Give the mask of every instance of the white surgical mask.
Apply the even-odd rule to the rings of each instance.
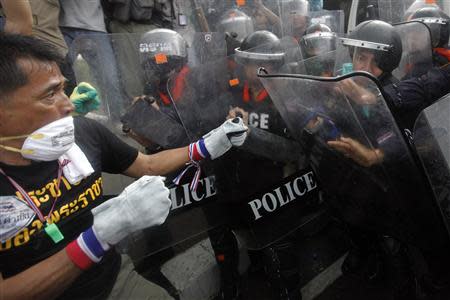
[[[50,123],[40,128],[29,135],[12,137],[0,137],[0,142],[3,141],[27,137],[21,149],[0,145],[0,147],[13,152],[20,152],[24,158],[25,158],[37,161],[51,161],[56,160],[68,151],[74,144],[74,125],[72,116],[69,116]]]

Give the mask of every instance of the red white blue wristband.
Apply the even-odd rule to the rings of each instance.
[[[201,168],[198,162],[203,159],[211,157],[205,145],[203,138],[198,141],[189,145],[189,155],[190,161],[187,166],[173,181],[174,183],[178,185],[185,174],[191,167],[196,167],[196,171],[194,177],[191,182],[190,187],[190,191],[196,191],[201,174]]]
[[[100,262],[105,252],[109,250],[110,246],[99,241],[92,227],[89,228],[89,229],[79,235],[77,239],[68,244],[65,249],[68,256],[76,266],[83,270],[87,270],[95,263]]]

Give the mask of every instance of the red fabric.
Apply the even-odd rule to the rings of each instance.
[[[434,48],[434,51],[442,56],[446,57],[447,60],[450,61],[450,49],[442,48]]]
[[[244,83],[242,99],[246,103],[250,102],[251,98],[250,93],[250,89],[247,81]],[[264,89],[260,91],[256,97],[255,102],[261,102],[265,100],[268,96],[268,92]]]
[[[181,97],[184,91],[186,77],[190,70],[188,66],[184,66],[177,75],[175,79],[174,80],[175,82],[173,87],[171,91],[171,95],[172,95],[174,101],[178,101]],[[168,95],[161,91],[158,91],[159,95],[162,101],[165,105],[170,105],[171,101]]]
[[[75,265],[79,268],[83,270],[86,270],[90,268],[94,263],[85,253],[80,247],[78,244],[77,240],[73,241],[67,245],[65,249],[68,256]]]
[[[192,149],[192,159],[195,161],[199,161],[203,159],[203,158],[200,154],[198,148],[197,143],[194,143]]]

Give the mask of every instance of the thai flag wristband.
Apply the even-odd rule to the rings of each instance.
[[[205,145],[204,140],[203,138],[198,141],[189,145],[189,157],[191,161],[199,161],[205,158],[209,158],[211,156],[210,155]]]
[[[106,251],[110,249],[109,245],[99,241],[91,226],[89,229],[79,235],[77,239],[68,244],[65,249],[68,256],[76,266],[83,270],[87,270],[95,263],[100,262],[102,258]]]
[[[203,138],[198,141],[189,145],[189,153],[188,153],[190,161],[187,167],[172,181],[179,186],[180,181],[187,171],[189,169],[192,167],[196,167],[197,169],[195,173],[194,177],[191,182],[190,187],[191,191],[195,191],[197,189],[198,183],[200,179],[201,173],[201,168],[198,162],[199,161],[205,158],[209,158],[210,155],[205,145]]]

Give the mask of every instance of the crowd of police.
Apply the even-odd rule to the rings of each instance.
[[[301,298],[300,275],[294,231],[303,225],[297,220],[308,208],[328,210],[345,228],[352,245],[342,267],[343,274],[358,274],[369,282],[385,277],[396,299],[413,299],[433,294],[447,279],[448,233],[446,229],[445,207],[440,207],[433,184],[428,182],[421,161],[430,157],[414,148],[414,123],[421,111],[448,93],[448,62],[449,18],[438,5],[416,1],[409,7],[404,7],[402,22],[394,24],[380,17],[362,22],[347,35],[343,34],[343,16],[337,12],[322,10],[312,12],[306,0],[290,0],[264,4],[220,6],[199,11],[199,18],[211,33],[188,37],[173,30],[155,29],[139,37],[139,63],[145,81],[143,93],[134,98],[148,103],[158,114],[158,118],[169,118],[172,125],[182,137],[166,136],[168,130],[156,137],[154,131],[165,130],[156,125],[152,128],[143,123],[125,126],[127,131],[144,144],[152,152],[175,146],[180,139],[194,140],[227,118],[242,117],[250,127],[249,138],[244,146],[225,155],[221,160],[202,167],[207,175],[214,175],[218,198],[216,208],[231,215],[224,222],[215,222],[216,214],[205,208],[203,212],[209,224],[208,232],[221,276],[221,299],[238,299],[242,296],[242,275],[238,272],[239,259],[238,240],[244,241],[253,262],[258,261],[264,270],[275,299],[297,299]],[[269,193],[306,168],[312,168],[320,191],[308,205],[283,208],[298,211],[294,215],[282,210],[284,194],[277,203]],[[247,204],[258,217],[250,221],[237,210],[247,211],[240,203]],[[308,202],[301,192],[292,196],[291,202]],[[127,113],[127,121],[149,112]],[[261,212],[277,215],[262,224],[258,218],[269,218]],[[278,226],[291,229],[280,231],[271,229]]]
[[[207,138],[216,128],[230,118],[238,125],[240,117],[249,129],[245,143],[225,153],[218,159],[198,162],[191,157],[189,165],[168,175],[164,184],[169,188],[172,207],[167,221],[159,226],[145,229],[124,240],[120,248],[131,256],[136,270],[148,279],[161,285],[175,298],[179,298],[178,291],[160,272],[161,264],[173,255],[173,246],[206,232],[213,248],[221,279],[219,299],[246,299],[245,280],[239,269],[240,247],[249,252],[251,264],[263,270],[273,299],[301,299],[301,295],[298,233],[306,225],[339,222],[350,242],[350,248],[342,266],[343,275],[355,275],[368,282],[384,281],[395,299],[430,299],[450,284],[449,233],[450,162],[448,153],[450,122],[446,119],[450,88],[450,18],[437,1],[381,0],[367,8],[365,20],[345,34],[343,12],[322,9],[315,1],[299,0],[255,1],[192,1],[187,5],[179,5],[178,24],[170,28],[156,28],[141,34],[109,34],[110,46],[115,54],[114,69],[119,82],[106,82],[100,73],[84,64],[81,55],[73,63],[77,82],[89,82],[77,103],[80,113],[104,123],[117,133],[118,123],[123,131],[119,135],[125,140],[130,137],[143,146],[148,154],[156,154]],[[81,38],[72,42],[73,49],[82,48],[94,58],[106,53],[100,44],[86,44]],[[120,88],[123,97],[107,97],[101,92]],[[101,107],[92,111],[92,92]]]

